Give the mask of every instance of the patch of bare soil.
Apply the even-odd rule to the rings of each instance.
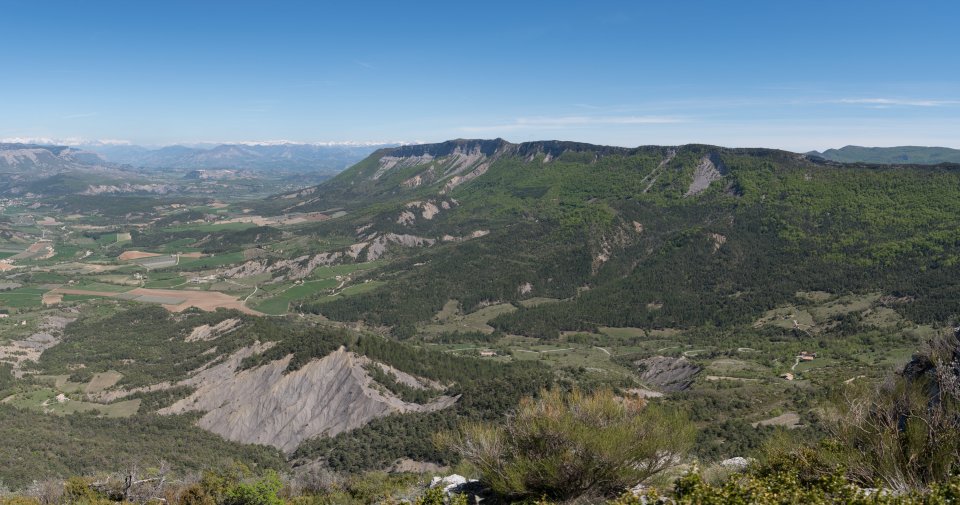
[[[221,292],[213,291],[195,291],[137,288],[124,293],[125,297],[141,301],[150,302],[152,298],[160,300],[163,307],[172,312],[181,312],[187,308],[194,307],[207,311],[213,311],[220,307],[238,310],[242,312],[254,315],[262,315],[260,312],[250,309],[239,299]],[[163,299],[177,300],[179,303],[162,303]]]
[[[126,261],[146,258],[160,256],[161,254],[157,253],[153,253],[134,250],[124,252],[118,256],[118,261]]]

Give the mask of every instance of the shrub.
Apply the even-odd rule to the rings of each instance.
[[[64,491],[63,498],[68,503],[80,505],[97,505],[103,503],[111,503],[105,496],[93,488],[90,480],[80,477],[70,477],[64,484]]]
[[[695,430],[680,413],[638,400],[617,398],[609,389],[588,394],[575,390],[568,394],[557,391],[543,391],[539,399],[525,398],[520,404],[517,411],[503,426],[481,423],[463,423],[457,433],[449,433],[439,438],[440,443],[449,447],[478,468],[484,482],[500,495],[516,499],[534,499],[542,497],[564,500],[585,496],[612,496],[657,474],[674,465],[692,446]]]
[[[180,505],[217,505],[214,499],[200,484],[194,484],[183,490],[179,495],[177,503]]]
[[[864,486],[878,486],[898,491],[927,489],[934,483],[947,481],[960,467],[960,360],[960,340],[955,335],[932,342],[927,350],[914,356],[901,373],[895,375],[879,386],[859,391],[850,391],[844,397],[832,421],[833,439],[828,447],[837,464],[846,468],[851,479]]]
[[[268,471],[262,478],[251,483],[239,483],[230,488],[226,493],[224,498],[223,505],[283,505],[283,501],[278,494],[284,485],[275,471]]]
[[[452,495],[448,499],[442,487],[436,487],[427,490],[423,495],[416,500],[415,505],[467,505],[467,499],[465,495],[461,494]]]

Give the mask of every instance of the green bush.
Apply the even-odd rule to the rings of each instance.
[[[465,495],[459,494],[447,498],[442,487],[436,487],[427,490],[424,494],[416,500],[415,505],[467,505],[467,499]]]
[[[262,478],[250,483],[239,483],[228,489],[224,496],[223,505],[283,505],[284,501],[280,498],[279,493],[283,486],[282,482],[276,472],[272,471],[268,471]]]
[[[611,496],[642,482],[676,464],[691,447],[694,439],[694,428],[679,413],[637,400],[620,399],[607,389],[588,394],[576,390],[568,394],[557,391],[542,391],[539,399],[524,398],[515,414],[502,425],[479,423],[464,423],[458,432],[440,436],[438,442],[451,448],[479,469],[485,484],[498,494],[513,499],[533,499],[544,496],[552,499],[567,500],[585,496]]]
[[[955,366],[960,355],[960,342],[955,335],[932,342],[927,350],[914,356],[902,371],[878,386],[857,391],[847,391],[832,421],[833,439],[827,446],[826,456],[833,458],[836,464],[846,468],[850,478],[864,486],[876,486],[899,491],[924,490],[936,483],[945,482],[960,469],[960,373]]]

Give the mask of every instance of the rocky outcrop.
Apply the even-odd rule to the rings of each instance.
[[[654,356],[634,362],[642,382],[665,392],[673,392],[685,390],[692,384],[695,377],[702,369],[684,357],[674,358],[663,356]]]
[[[701,159],[694,172],[694,178],[684,196],[693,196],[701,193],[707,189],[712,182],[722,179],[727,170],[725,166],[717,155],[708,155]]]
[[[494,140],[458,140],[436,144],[403,146],[387,151],[379,158],[377,167],[374,173],[368,179],[376,181],[389,172],[411,167],[423,166],[423,170],[404,180],[400,185],[405,188],[413,188],[439,181],[446,180],[441,193],[445,193],[459,185],[483,175],[497,158],[505,154],[516,152],[519,146],[500,139]]]
[[[117,194],[132,193],[167,194],[179,190],[180,186],[164,184],[136,184],[125,183],[117,185],[115,184],[101,185],[89,185],[84,191],[78,194],[85,195]]]
[[[161,414],[177,414],[195,411],[204,412],[197,425],[232,441],[269,445],[291,453],[306,439],[323,435],[330,436],[363,426],[374,419],[397,413],[434,411],[453,405],[459,397],[441,396],[424,405],[406,402],[374,385],[365,368],[371,361],[341,348],[321,359],[314,359],[296,371],[287,371],[292,355],[255,368],[232,373],[221,380],[207,380],[202,382],[193,394],[160,411]]]
[[[189,342],[202,341],[209,341],[214,340],[225,334],[229,333],[239,328],[240,319],[236,318],[228,318],[214,325],[205,324],[194,328],[189,335],[185,336],[185,341]]]
[[[13,374],[18,378],[24,375],[23,366],[28,362],[36,362],[44,351],[58,344],[63,336],[63,331],[66,325],[76,320],[75,317],[63,315],[51,315],[46,317],[38,327],[38,331],[22,340],[14,340],[0,344],[0,360],[13,364]]]
[[[9,143],[0,143],[0,170],[8,172],[35,174],[39,172],[58,172],[75,169],[93,168],[108,164],[96,154],[64,146],[59,146]]]
[[[318,267],[334,264],[345,255],[341,252],[328,252],[316,254],[312,256],[306,255],[287,260],[279,260],[272,262],[267,259],[258,259],[245,262],[237,266],[220,270],[218,276],[231,279],[248,277],[268,273],[274,276],[282,275],[287,279],[296,280],[306,278]]]
[[[443,211],[448,210],[457,205],[456,201],[451,199],[443,199],[436,201],[429,200],[423,201],[412,201],[406,204],[396,220],[397,223],[407,226],[413,225],[418,219],[431,220]]]
[[[444,242],[463,242],[469,240],[483,237],[490,234],[490,230],[476,230],[465,236],[459,236],[445,235],[440,239]]]
[[[395,244],[407,247],[419,247],[432,246],[437,240],[406,234],[400,234],[389,233],[381,235],[377,235],[368,242],[366,246],[366,261],[375,261],[384,255],[388,245]]]

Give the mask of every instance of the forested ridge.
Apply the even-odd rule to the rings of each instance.
[[[358,320],[394,326],[402,336],[440,310],[448,299],[456,299],[468,310],[496,301],[515,303],[537,295],[565,300],[518,310],[491,323],[503,331],[541,337],[556,336],[560,330],[590,330],[598,326],[689,327],[742,323],[791,298],[796,291],[820,289],[839,293],[878,290],[912,300],[896,309],[917,322],[942,320],[958,313],[956,287],[943,280],[957,276],[960,242],[954,222],[960,211],[960,166],[891,166],[843,165],[772,150],[740,150],[701,146],[608,151],[581,146],[547,161],[542,152],[532,159],[508,154],[494,160],[484,174],[448,194],[458,205],[428,221],[418,220],[410,231],[388,218],[404,201],[429,195],[429,188],[393,188],[382,178],[365,182],[377,154],[319,189],[317,193],[363,195],[387,196],[385,202],[358,210],[358,217],[392,232],[463,235],[474,229],[490,230],[484,238],[409,253],[409,258],[391,264],[379,273],[388,285],[363,295],[326,303],[304,304],[303,309],[341,320]],[[686,195],[698,165],[708,158],[717,162],[720,175],[702,194]],[[522,293],[519,287],[528,282],[531,289]]]

